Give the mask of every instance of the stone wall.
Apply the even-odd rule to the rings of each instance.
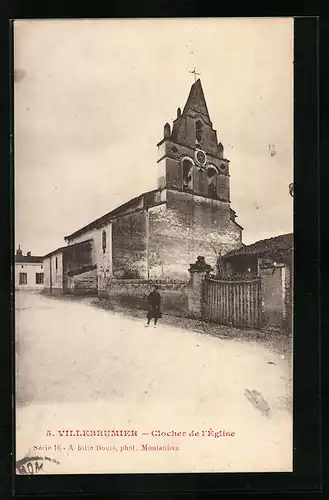
[[[112,224],[112,270],[114,278],[147,278],[147,212],[144,210],[125,215],[114,220]]]
[[[208,263],[214,268],[220,251],[226,252],[241,247],[241,228],[230,219],[230,205],[216,200],[202,198],[191,194],[171,191],[167,192],[167,206],[163,205],[149,209],[149,279],[166,279],[170,277],[177,279],[189,279],[188,268],[190,263],[195,261],[198,255],[203,255]]]
[[[110,279],[107,284],[106,291],[102,293],[102,298],[105,298],[114,305],[118,305],[140,310],[147,310],[147,298],[152,288],[153,281],[146,280]],[[181,316],[185,317],[189,315],[188,294],[188,289],[189,283],[187,280],[183,281],[175,280],[169,280],[165,281],[156,281],[161,297],[161,309],[164,314],[170,314],[176,316]]]

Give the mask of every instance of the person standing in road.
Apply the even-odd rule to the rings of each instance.
[[[152,290],[148,297],[148,302],[147,323],[145,326],[148,327],[150,324],[151,320],[154,319],[154,328],[155,328],[157,324],[157,320],[162,317],[161,310],[161,298],[160,294],[156,285],[154,285]]]

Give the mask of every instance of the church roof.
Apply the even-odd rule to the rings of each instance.
[[[65,251],[65,250],[74,248],[93,241],[90,237],[89,239],[70,245],[68,245],[56,248],[56,249],[48,253],[42,257],[40,258],[43,259],[48,258],[57,253],[59,253]]]
[[[82,234],[85,232],[101,226],[112,219],[119,215],[124,209],[129,208],[129,206],[140,201],[144,198],[147,205],[153,205],[148,195],[154,194],[158,192],[158,188],[141,194],[120,205],[111,211],[107,213],[71,234],[64,237],[65,240],[69,240]]]
[[[186,115],[189,109],[191,109],[205,115],[209,118],[209,114],[200,79],[198,79],[192,86],[187,100],[185,106],[183,110],[183,115]]]

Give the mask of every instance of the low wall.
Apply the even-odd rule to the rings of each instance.
[[[111,303],[135,309],[143,310],[147,310],[147,298],[154,282],[148,280],[126,279],[112,279],[107,282],[105,290],[99,290],[99,297],[107,299]],[[161,309],[163,313],[178,316],[186,317],[189,315],[188,296],[188,281],[172,280],[158,281],[156,283],[159,288],[159,292],[161,296]]]
[[[72,276],[68,276],[68,280],[67,287],[65,293],[69,294],[80,295],[97,295],[97,269],[92,269],[76,275]]]

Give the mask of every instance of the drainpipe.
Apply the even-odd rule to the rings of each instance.
[[[49,260],[50,266],[50,294],[52,294],[52,259],[50,256]]]

